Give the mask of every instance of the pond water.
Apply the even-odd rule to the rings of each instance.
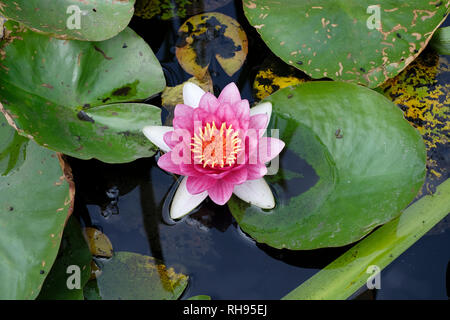
[[[226,206],[218,206],[207,200],[198,211],[176,223],[172,223],[163,217],[162,212],[167,208],[166,198],[171,192],[176,182],[175,177],[159,169],[155,157],[121,165],[104,164],[96,160],[85,161],[70,159],[77,187],[75,213],[85,226],[94,226],[104,232],[112,242],[114,251],[130,251],[152,256],[161,260],[164,264],[188,275],[191,280],[182,298],[203,294],[209,295],[214,299],[279,299],[331,262],[350,247],[300,251],[279,250],[255,242],[242,232]],[[450,221],[447,217],[381,273],[382,288],[376,292],[365,293],[359,298],[380,299],[447,299],[450,294],[449,248],[450,240]],[[216,10],[234,18],[243,26],[249,41],[249,52],[245,63],[240,71],[229,77],[214,58],[209,68],[216,95],[227,83],[235,81],[241,91],[242,97],[253,103],[252,84],[259,67],[270,53],[253,28],[248,25],[239,2],[232,2]],[[135,17],[130,26],[149,43],[163,66],[168,86],[178,85],[191,77],[179,65],[175,56],[174,47],[177,41],[177,30],[183,21],[176,19],[165,21],[156,19],[146,20]],[[306,184],[314,184],[315,175],[306,164],[302,169]],[[295,193],[304,192],[305,185],[289,185]],[[146,102],[160,106],[161,100],[159,95]],[[163,119],[170,118],[169,112],[163,109]]]

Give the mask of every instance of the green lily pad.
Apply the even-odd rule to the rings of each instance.
[[[25,141],[17,136],[14,129],[8,125],[4,117],[0,114],[0,153],[3,159],[9,159],[6,174],[3,165],[0,177],[0,299],[32,299],[36,297],[56,257],[60,243],[65,221],[69,213],[72,200],[68,182],[66,181],[57,156],[54,152],[39,146],[32,141]]]
[[[91,274],[90,264],[93,259],[88,246],[83,236],[80,225],[75,217],[71,216],[64,231],[59,254],[48,276],[45,281],[38,298],[44,300],[84,300],[83,288],[89,279]],[[80,273],[80,288],[68,289],[67,282],[70,276],[76,276],[75,272],[67,273],[69,266],[75,266],[79,267]]]
[[[211,300],[211,297],[207,295],[196,295],[198,296],[193,296],[187,299],[188,300]]]
[[[271,0],[244,0],[244,11],[249,21],[257,30],[265,42],[273,52],[287,63],[298,68],[314,78],[328,77],[337,80],[344,80],[366,85],[372,88],[395,76],[418,56],[428,43],[435,30],[446,18],[449,1],[434,1],[414,0],[402,2],[386,0],[375,3],[369,0],[352,1],[344,0],[286,0],[282,2]]]
[[[160,124],[160,109],[150,105],[135,103],[124,103],[138,101],[160,92],[165,86],[165,80],[159,63],[148,45],[131,29],[127,29],[112,39],[101,42],[63,41],[38,34],[8,21],[8,34],[2,43],[0,54],[0,98],[3,104],[3,112],[15,125],[19,133],[33,138],[37,143],[62,153],[83,159],[97,158],[101,161],[115,163],[132,161],[138,158],[152,156],[157,148],[150,143],[140,131],[144,126]]]
[[[133,15],[135,0],[122,0],[118,1],[104,0],[85,0],[81,1],[67,0],[47,1],[49,0],[2,0],[0,4],[0,14],[12,20],[22,23],[33,30],[42,32],[61,39],[75,39],[89,41],[102,41],[110,38],[116,35],[127,27]]]
[[[172,268],[168,268],[155,258],[131,252],[116,252],[112,258],[108,261],[102,261],[100,266],[101,270],[101,274],[96,281],[90,281],[85,289],[85,295],[87,299],[124,300],[132,299],[143,300],[174,300],[179,298],[184,291],[188,283],[188,277],[180,273],[176,273]]]
[[[287,144],[280,156],[280,177],[266,177],[275,194],[277,205],[273,210],[263,210],[248,204],[234,197],[229,203],[231,211],[242,229],[256,240],[277,248],[287,248],[297,250],[341,246],[357,241],[376,227],[393,219],[413,200],[424,180],[426,155],[424,144],[418,132],[404,119],[401,111],[385,97],[369,89],[349,83],[316,81],[282,89],[262,101],[270,101],[274,105],[270,128],[279,129],[280,137]]]

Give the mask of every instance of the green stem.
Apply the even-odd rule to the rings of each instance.
[[[394,260],[417,241],[450,212],[450,180],[446,179],[437,189],[435,194],[425,196],[406,209],[401,216],[382,226],[312,277],[284,297],[282,299],[293,300],[346,299],[363,286],[372,274],[366,273],[369,266],[376,265],[381,270]]]

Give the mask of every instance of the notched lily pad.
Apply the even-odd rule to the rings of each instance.
[[[66,41],[59,40],[35,33],[13,22],[7,22],[7,36],[1,41],[0,56],[0,96],[3,103],[2,111],[20,134],[34,139],[37,143],[65,154],[83,159],[96,158],[105,162],[117,163],[133,161],[138,158],[152,156],[157,149],[144,136],[141,131],[145,125],[160,125],[160,109],[150,105],[135,103],[159,92],[165,87],[165,81],[161,66],[148,45],[135,33],[130,29],[125,30],[112,39],[101,42]]]
[[[230,17],[220,13],[214,12],[212,13],[199,14],[188,19],[179,29],[179,39],[176,44],[176,55],[180,64],[187,73],[191,74],[200,79],[203,78],[212,59],[215,57],[220,65],[230,77],[240,69],[246,58],[248,51],[248,42],[247,37],[243,29],[238,22]]]
[[[382,1],[378,3],[368,0],[351,1],[345,0],[285,0],[281,2],[270,0],[244,0],[244,11],[250,23],[254,26],[270,49],[285,62],[305,72],[313,78],[329,77],[333,79],[354,82],[374,88],[396,75],[415,59],[428,43],[437,27],[444,21],[448,11],[449,1],[435,1],[413,0],[399,3],[394,1]]]
[[[179,298],[184,291],[188,283],[188,276],[175,272],[173,268],[168,268],[155,258],[131,252],[116,252],[110,260],[103,263],[101,267],[102,273],[96,281],[90,281],[85,289],[85,294],[88,299],[125,300],[131,299],[146,300],[174,300]]]

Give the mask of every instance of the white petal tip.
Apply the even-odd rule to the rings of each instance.
[[[267,114],[269,121],[271,116],[272,110],[272,103],[270,102],[264,102],[255,106],[250,109],[250,114],[251,116],[259,114]]]
[[[170,151],[170,149],[168,145],[164,142],[164,134],[170,131],[173,131],[173,127],[165,126],[147,126],[142,129],[143,134],[154,144],[163,151],[166,152]]]
[[[203,95],[205,94],[205,91],[195,84],[190,82],[188,82],[184,84],[183,89],[183,96],[184,104],[190,106],[194,108],[197,108]]]
[[[264,179],[265,178],[261,178],[256,180],[249,180],[240,185],[236,185],[233,192],[235,195],[244,201],[259,207],[263,209],[273,209],[275,206],[275,200],[272,192],[270,188]]]
[[[173,198],[172,203],[170,209],[170,217],[173,219],[179,219],[188,214],[192,211],[204,200],[205,200],[208,195],[206,191],[199,194],[193,195],[188,192],[186,186],[187,177],[184,177],[179,186]]]

